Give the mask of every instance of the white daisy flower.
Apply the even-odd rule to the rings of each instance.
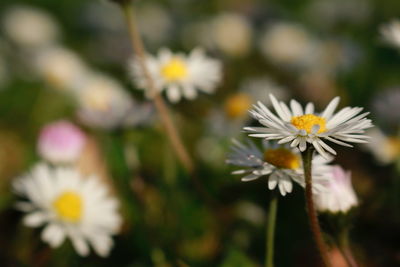
[[[297,147],[303,152],[307,147],[307,143],[312,144],[317,151],[328,160],[329,156],[327,152],[335,155],[336,151],[326,144],[323,140],[330,141],[340,145],[352,147],[348,142],[357,143],[366,143],[369,137],[364,134],[366,129],[372,127],[371,120],[365,118],[370,112],[360,113],[364,108],[358,107],[346,107],[334,114],[334,112],[339,102],[339,97],[335,97],[328,105],[322,113],[315,113],[313,103],[308,103],[304,109],[297,101],[291,99],[290,108],[283,102],[278,102],[274,96],[270,94],[270,98],[277,115],[274,114],[263,104],[259,101],[250,112],[253,118],[257,119],[264,127],[245,127],[244,130],[250,133],[249,136],[264,138],[267,140],[279,140],[278,143],[282,144],[291,142],[290,147]]]
[[[400,48],[400,21],[398,20],[392,20],[392,21],[388,23],[381,26],[380,31],[381,34],[383,39],[389,44],[390,44],[398,48]]]
[[[326,192],[318,194],[314,194],[314,199],[317,210],[324,212],[329,212],[336,213],[340,212],[345,213],[353,207],[358,206],[358,201],[355,193],[351,183],[351,172],[345,172],[340,166],[336,165],[331,167],[332,173],[332,179],[328,180],[327,188]]]
[[[59,34],[58,26],[52,16],[44,11],[35,7],[27,6],[14,6],[5,13],[2,22],[5,34],[16,44],[27,47],[42,47],[56,42],[58,38]]]
[[[207,93],[213,93],[217,85],[221,79],[221,63],[214,59],[208,58],[201,49],[195,49],[187,56],[180,53],[175,54],[167,49],[161,49],[157,57],[147,56],[146,61],[148,69],[158,91],[166,90],[167,97],[171,102],[175,103],[184,98],[191,100],[197,97],[197,91],[201,91]],[[148,91],[146,79],[137,60],[133,59],[130,64],[133,78],[137,86],[142,89],[146,90],[146,95],[151,98],[151,92]]]
[[[278,187],[281,195],[285,196],[287,193],[291,193],[293,187],[292,180],[304,187],[305,185],[302,163],[300,154],[297,149],[291,149],[285,146],[271,145],[267,142],[263,143],[264,152],[260,151],[256,145],[249,140],[246,145],[241,143],[237,140],[233,140],[232,153],[228,156],[227,163],[233,165],[240,166],[246,168],[232,172],[232,174],[245,175],[241,180],[245,182],[255,180],[262,176],[268,176],[268,188],[272,190]],[[318,155],[312,160],[313,168],[313,189],[317,192],[324,192],[324,184],[330,176],[330,167],[327,160]]]
[[[27,213],[24,218],[24,225],[31,227],[45,226],[41,236],[44,241],[54,248],[59,247],[65,239],[69,238],[78,254],[85,256],[89,254],[89,243],[98,255],[106,257],[109,253],[113,245],[111,235],[116,234],[120,227],[121,218],[117,211],[118,203],[116,199],[110,196],[106,187],[95,177],[83,178],[75,169],[60,167],[53,168],[41,162],[28,174],[15,180],[13,186],[17,194],[28,199],[17,203],[19,209]]]

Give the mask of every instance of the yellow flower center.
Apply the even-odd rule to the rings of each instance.
[[[269,163],[279,168],[290,169],[295,169],[300,167],[300,158],[295,154],[289,150],[284,148],[278,148],[276,149],[269,149],[264,152],[264,160]]]
[[[318,133],[322,133],[326,131],[326,119],[312,114],[305,114],[307,115],[297,116],[292,118],[291,121],[292,125],[296,127],[296,128],[300,130],[304,130],[308,133],[311,133],[312,127],[315,125],[319,125],[320,129],[319,127]]]
[[[228,117],[233,118],[239,118],[245,116],[252,103],[251,98],[247,95],[243,93],[239,93],[232,96],[231,96],[226,100],[224,108],[226,113]]]
[[[178,58],[172,58],[169,62],[164,65],[161,69],[162,76],[168,81],[172,82],[177,81],[184,79],[187,75],[188,71],[186,63],[182,60]]]
[[[74,192],[70,191],[66,191],[57,197],[53,203],[53,206],[59,218],[65,221],[72,222],[76,222],[80,220],[82,212],[82,200],[81,196]]]

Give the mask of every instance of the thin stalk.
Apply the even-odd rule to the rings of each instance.
[[[134,51],[145,78],[148,89],[153,96],[154,103],[173,149],[181,163],[189,173],[193,173],[194,166],[192,160],[187,151],[176,128],[170,115],[170,112],[167,106],[159,94],[145,62],[146,62],[146,54],[142,39],[137,28],[134,16],[134,9],[131,1],[127,0],[123,1],[118,1],[123,11],[127,24],[130,37]]]
[[[303,167],[304,171],[305,181],[305,194],[307,210],[309,221],[311,231],[322,261],[326,267],[330,267],[332,266],[329,259],[328,254],[328,250],[326,245],[323,239],[321,230],[314,205],[312,189],[312,158],[314,150],[312,146],[308,146],[306,150],[302,154]]]
[[[349,267],[358,267],[358,265],[352,253],[350,248],[348,234],[348,230],[343,230],[339,237],[338,243],[338,247],[342,254],[345,260]]]
[[[273,267],[274,265],[274,243],[276,220],[278,204],[278,194],[275,193],[277,192],[272,192],[272,194],[269,206],[268,222],[266,234],[266,251],[265,266],[268,267]]]

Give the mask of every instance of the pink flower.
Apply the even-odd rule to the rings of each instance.
[[[341,212],[345,213],[353,207],[358,206],[358,201],[354,190],[351,183],[351,172],[345,172],[345,170],[336,164],[335,166],[332,166],[332,178],[328,182],[326,187],[326,191],[314,195],[314,199],[316,206],[319,211],[336,213]]]
[[[37,147],[39,155],[49,162],[56,163],[69,163],[74,162],[78,158],[85,143],[86,136],[78,127],[71,123],[65,120],[61,120],[49,124],[42,128],[38,141],[38,145]]]

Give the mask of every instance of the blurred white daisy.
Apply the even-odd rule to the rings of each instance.
[[[37,75],[54,88],[70,91],[76,89],[88,75],[89,71],[86,65],[76,53],[68,49],[61,47],[49,47],[39,51],[35,56],[33,68]]]
[[[248,54],[252,47],[252,43],[253,33],[251,25],[247,17],[237,13],[231,13],[225,12],[212,18],[207,18],[206,20],[186,25],[183,32],[183,43],[188,47],[192,47],[199,44],[209,49],[218,51],[230,57],[242,57]]]
[[[314,113],[314,103],[308,103],[304,109],[297,101],[291,99],[290,108],[283,102],[278,102],[274,96],[270,95],[271,100],[277,116],[270,111],[263,103],[258,102],[250,112],[253,117],[261,123],[264,127],[245,127],[244,130],[250,133],[249,136],[264,138],[267,140],[279,140],[278,143],[282,144],[291,142],[290,147],[298,147],[301,151],[305,151],[307,147],[307,143],[312,144],[317,151],[325,158],[329,158],[328,152],[335,155],[337,153],[322,140],[330,141],[340,145],[352,147],[348,142],[357,143],[366,143],[369,137],[364,134],[366,129],[372,127],[371,120],[365,118],[369,113],[367,112],[360,114],[363,108],[357,107],[346,107],[334,114],[334,112],[339,102],[339,97],[335,97],[321,113]]]
[[[191,100],[197,97],[198,91],[209,93],[213,93],[221,79],[221,63],[217,60],[207,57],[201,49],[194,49],[190,54],[186,56],[180,53],[176,54],[167,49],[161,49],[157,57],[147,56],[146,61],[148,69],[158,91],[165,90],[169,100],[174,103],[180,101],[182,97]],[[141,68],[135,57],[130,63],[130,67],[133,79],[139,89],[146,90],[146,94],[149,98],[153,92],[148,91],[147,84]]]
[[[239,14],[231,13],[222,13],[214,18],[211,22],[209,26],[207,27],[208,37],[216,48],[227,54],[227,55],[237,57],[246,55],[250,51],[252,42],[252,28],[249,22],[246,17]]]
[[[100,74],[92,74],[82,83],[81,87],[77,90],[75,95],[78,103],[78,109],[77,113],[80,120],[85,124],[91,127],[109,129],[124,126],[132,126],[148,119],[152,109],[147,105],[140,105],[135,103],[133,99],[119,83],[106,75]]]
[[[314,200],[317,210],[323,212],[329,212],[336,213],[340,212],[345,213],[353,207],[357,206],[358,204],[357,198],[351,183],[351,172],[345,172],[340,166],[336,165],[331,167],[332,174],[332,178],[327,181],[326,191],[322,193],[318,193],[314,194]]]
[[[301,26],[297,24],[284,22],[281,22],[270,25],[260,39],[260,48],[265,57],[272,62],[280,65],[297,66],[302,66],[307,65],[315,52],[316,42],[308,32]]]
[[[118,232],[122,220],[118,212],[118,201],[110,195],[107,188],[95,177],[82,177],[75,169],[59,167],[53,168],[45,164],[41,163],[34,167],[31,172],[15,180],[13,186],[17,194],[27,199],[17,203],[17,207],[22,211],[27,213],[24,218],[24,225],[31,227],[45,226],[41,236],[44,241],[54,248],[59,247],[65,239],[69,238],[78,254],[86,257],[89,253],[89,243],[98,255],[106,257],[109,253],[113,245],[112,236]]]
[[[370,151],[378,162],[383,165],[392,163],[400,159],[400,136],[388,136],[382,131],[378,128],[373,128],[366,133],[371,137],[370,142],[365,144],[366,149]]]
[[[390,22],[381,26],[380,28],[380,32],[385,42],[398,48],[400,48],[400,21],[396,19],[395,19]]]
[[[241,180],[245,182],[255,180],[262,176],[268,176],[268,188],[272,190],[278,187],[281,195],[285,196],[287,193],[291,193],[293,187],[292,180],[303,187],[305,186],[303,168],[300,154],[297,149],[291,149],[285,146],[272,145],[267,142],[263,142],[263,147],[264,151],[260,151],[258,147],[254,143],[249,140],[246,145],[241,143],[237,140],[233,140],[232,153],[228,155],[227,163],[233,165],[244,167],[245,168],[233,172],[232,174],[245,175]],[[329,177],[330,171],[330,167],[327,160],[318,155],[313,158],[313,189],[317,192],[322,192],[324,189],[324,184]]]
[[[45,46],[55,42],[59,34],[58,27],[53,18],[47,13],[37,8],[26,6],[16,6],[7,11],[4,15],[3,22],[3,27],[6,34],[12,41],[21,46],[32,47]]]

